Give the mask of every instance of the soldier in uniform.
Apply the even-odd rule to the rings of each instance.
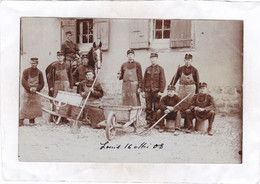
[[[135,54],[133,50],[128,50],[127,53],[128,61],[122,64],[120,72],[118,73],[119,77],[118,75],[119,80],[123,80],[122,89],[122,104],[125,105],[135,106],[139,106],[141,105],[140,98],[140,94],[142,90],[142,69],[140,63],[134,60]]]
[[[82,60],[82,65],[78,66],[76,70],[73,72],[73,76],[74,78],[75,84],[77,87],[77,93],[79,93],[79,86],[80,82],[86,79],[86,71],[89,70],[89,69],[94,71],[94,68],[89,65],[88,64],[89,61],[87,57],[89,57],[85,54],[82,54],[81,58]]]
[[[151,127],[154,122],[156,118],[156,112],[158,109],[158,105],[160,101],[160,99],[164,91],[166,83],[164,69],[160,66],[158,64],[158,54],[156,53],[151,53],[150,56],[151,64],[150,66],[146,68],[144,76],[143,89],[143,94],[142,94],[145,99],[146,103],[146,118],[147,124],[146,128]]]
[[[178,68],[177,72],[176,77],[174,76],[170,84],[174,86],[175,86],[178,80],[179,80],[179,83],[178,96],[182,99],[191,93],[191,94],[182,104],[182,113],[185,114],[185,112],[189,107],[190,103],[189,103],[191,99],[194,95],[198,93],[199,88],[199,76],[198,71],[195,67],[191,65],[193,56],[190,54],[186,54],[184,59],[185,65],[179,68]],[[187,122],[185,118],[185,122],[184,125],[186,129],[187,127]]]
[[[49,87],[51,92],[52,91],[53,92],[53,96],[56,97],[58,93],[58,91],[67,91],[71,92],[73,89],[73,78],[70,66],[64,62],[64,56],[63,52],[58,51],[57,54],[57,56],[58,62],[54,62],[54,63],[52,66],[50,74]],[[69,109],[66,109],[66,111],[64,106],[63,111],[64,115],[69,116],[70,114]]]
[[[167,95],[162,98],[160,102],[159,109],[157,112],[157,120],[165,114],[169,114],[165,117],[167,125],[166,127],[163,120],[158,124],[160,129],[159,128],[159,132],[164,132],[165,130],[171,132],[175,132],[175,128],[176,130],[180,130],[180,124],[181,118],[180,105],[176,107],[174,107],[175,105],[181,101],[181,99],[177,96],[175,91],[175,87],[171,85],[169,85],[167,89]],[[175,120],[173,121],[168,121],[170,120]],[[172,126],[171,123],[174,123]]]
[[[61,48],[61,52],[63,52],[65,56],[65,60],[67,63],[67,64],[71,65],[72,63],[79,54],[79,49],[76,43],[75,43],[71,40],[72,32],[70,31],[68,31],[64,34],[66,34],[66,40],[63,44],[62,42]]]
[[[207,88],[207,84],[205,83],[200,83],[199,86],[199,93],[193,96],[192,100],[191,101],[191,105],[189,109],[185,111],[187,112],[186,113],[188,124],[188,128],[185,132],[189,133],[191,132],[193,128],[193,123],[192,121],[195,117],[196,121],[200,122],[206,120],[207,118],[209,123],[208,126],[208,133],[209,135],[213,135],[212,127],[214,120],[215,116],[215,112],[216,108],[214,102],[214,98],[209,94],[208,93]]]
[[[41,107],[40,98],[36,92],[36,91],[40,91],[44,86],[44,81],[42,72],[37,68],[38,62],[38,58],[31,58],[31,67],[25,70],[24,70],[22,78],[22,85],[24,88],[23,101],[21,105],[21,108],[19,120],[19,126],[23,126],[24,124],[23,123],[24,119],[29,119],[29,125],[34,125],[36,116],[37,117],[41,117],[42,116],[42,112]]]
[[[86,119],[88,116],[91,123],[92,128],[98,128],[98,123],[99,123],[105,120],[105,116],[103,110],[98,107],[102,105],[100,98],[104,97],[103,96],[103,90],[101,85],[97,80],[96,82],[93,87],[92,87],[94,80],[95,75],[93,70],[91,69],[87,69],[86,74],[86,80],[82,81],[80,84],[79,92],[82,97],[85,98],[87,97],[89,92],[91,92],[86,106],[83,113],[83,119]]]

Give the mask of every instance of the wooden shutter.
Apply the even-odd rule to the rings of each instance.
[[[134,49],[149,48],[149,20],[129,20],[129,24],[130,40],[130,48]]]
[[[76,19],[63,19],[61,20],[62,34],[62,38],[61,36],[62,40],[61,40],[62,42],[61,43],[65,42],[66,40],[66,34],[64,34],[68,31],[71,31],[72,33],[71,41],[72,40],[75,44],[76,42]]]
[[[109,19],[94,19],[94,41],[98,44],[101,40],[102,44],[102,50],[108,50],[109,48]]]
[[[176,48],[191,47],[192,41],[192,35],[191,31],[192,27],[192,23],[191,20],[171,20],[171,25],[170,42],[170,47],[172,48]]]

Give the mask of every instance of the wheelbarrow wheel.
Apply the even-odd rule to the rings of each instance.
[[[106,130],[106,136],[109,141],[111,141],[114,137],[116,133],[116,129],[115,124],[116,126],[116,116],[114,112],[110,112],[107,119]]]

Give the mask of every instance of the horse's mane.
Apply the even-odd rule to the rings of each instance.
[[[94,69],[95,67],[95,63],[93,59],[93,49],[94,49],[92,46],[91,48],[87,54],[89,62],[89,65],[93,67]]]

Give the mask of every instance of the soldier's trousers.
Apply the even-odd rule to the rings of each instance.
[[[208,111],[204,113],[204,117],[197,117],[196,114],[200,112],[194,111],[193,113],[189,108],[187,111],[186,109],[186,114],[188,126],[188,129],[192,129],[193,127],[193,123],[192,121],[195,117],[196,119],[197,120],[202,121],[208,119],[209,124],[208,127],[210,129],[212,129],[212,127],[215,117],[215,112],[212,110]]]
[[[159,108],[159,104],[161,96],[158,95],[158,92],[147,92],[145,93],[146,109],[146,116],[147,124],[151,124],[155,121],[156,117],[156,113]]]

